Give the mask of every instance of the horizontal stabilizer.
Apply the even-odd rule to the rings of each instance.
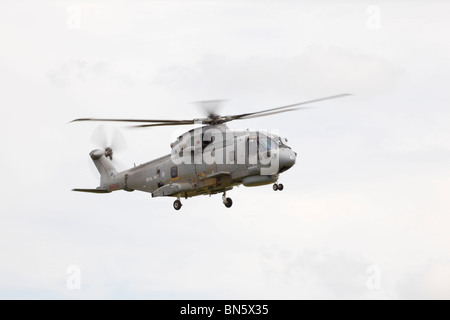
[[[101,189],[97,188],[98,189],[72,189],[72,191],[82,192],[95,193],[110,193],[111,191],[105,189]]]

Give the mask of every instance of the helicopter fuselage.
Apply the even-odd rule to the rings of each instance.
[[[240,184],[250,187],[276,183],[280,173],[285,171],[295,164],[296,154],[291,148],[287,146],[279,136],[271,133],[258,131],[242,131],[230,130],[224,125],[215,125],[194,129],[185,133],[171,144],[172,150],[170,154],[121,172],[116,173],[111,165],[108,170],[109,161],[101,150],[95,150],[91,152],[91,158],[99,165],[103,165],[106,169],[105,179],[102,179],[99,189],[108,192],[119,190],[133,191],[137,190],[151,193],[153,197],[168,196],[186,198],[201,195],[208,195],[225,192]]]

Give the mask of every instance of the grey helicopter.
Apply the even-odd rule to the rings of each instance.
[[[112,163],[114,152],[113,147],[107,145],[102,149],[94,149],[89,154],[100,174],[100,186],[94,189],[72,189],[72,191],[94,193],[109,193],[120,190],[131,192],[136,190],[151,193],[152,197],[175,197],[173,204],[174,210],[180,210],[182,206],[181,199],[202,195],[211,195],[222,193],[223,204],[229,209],[233,203],[226,193],[238,185],[253,187],[273,184],[273,191],[283,191],[284,185],[278,182],[280,174],[291,168],[296,163],[297,153],[287,145],[287,139],[282,138],[277,132],[266,130],[230,130],[225,124],[231,121],[255,118],[304,109],[304,105],[348,96],[352,94],[345,93],[255,112],[223,116],[210,111],[207,117],[189,120],[123,119],[84,118],[76,119],[70,122],[92,121],[101,122],[125,122],[132,123],[131,127],[146,128],[162,126],[201,125],[184,133],[170,144],[171,153],[123,171],[118,172]],[[218,101],[208,101],[213,104]]]

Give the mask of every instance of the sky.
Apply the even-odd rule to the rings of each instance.
[[[64,0],[52,1],[8,0],[0,2],[0,134],[2,179],[0,209],[0,299],[450,299],[450,167],[450,90],[450,44],[448,40],[450,4],[444,1],[201,1],[102,1]],[[173,198],[153,198],[145,192],[116,192],[104,195],[71,192],[71,188],[96,188],[100,180],[87,154],[96,147],[90,140],[97,123],[67,123],[79,117],[107,117],[189,119],[205,116],[193,101],[224,98],[221,114],[250,112],[347,92],[351,97],[317,103],[312,109],[229,123],[230,129],[277,129],[298,154],[296,166],[281,175],[284,191],[273,192],[271,185],[255,188],[238,187],[226,194],[233,199],[233,208],[224,208],[220,195],[187,199],[178,213],[172,208]],[[131,130],[118,126],[127,142],[127,149],[116,153],[118,170],[170,153],[170,143],[188,127]]]

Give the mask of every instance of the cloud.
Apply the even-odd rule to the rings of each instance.
[[[398,286],[398,291],[401,299],[443,299],[447,300],[450,299],[450,261],[436,261],[434,262],[430,262],[425,265],[418,271],[402,282]]]
[[[276,246],[271,247],[267,247],[262,250],[261,263],[264,272],[264,276],[270,284],[272,288],[282,289],[273,291],[272,298],[280,298],[295,299],[308,298],[343,299],[368,298],[373,297],[372,291],[367,287],[366,283],[368,278],[367,269],[372,263],[366,259],[354,253],[338,252],[332,252],[322,249],[305,249],[297,253],[294,251],[286,250]]]
[[[196,64],[189,67],[176,65],[169,67],[161,68],[154,81],[182,91],[194,91],[199,95],[233,96],[242,95],[265,95],[272,94],[298,96],[302,94],[319,95],[330,93],[349,92],[369,96],[388,92],[393,88],[398,77],[403,72],[401,68],[383,58],[373,55],[365,54],[359,50],[329,46],[321,46],[315,45],[307,48],[304,52],[292,57],[262,56],[256,55],[250,58],[233,58],[216,54],[207,55]]]
[[[83,83],[91,84],[98,82],[110,81],[117,82],[122,85],[129,85],[133,84],[133,80],[126,74],[118,70],[113,64],[102,61],[92,61],[80,59],[70,59],[65,62],[56,66],[52,70],[47,73],[47,77],[50,81],[52,83],[59,86],[66,86]]]

